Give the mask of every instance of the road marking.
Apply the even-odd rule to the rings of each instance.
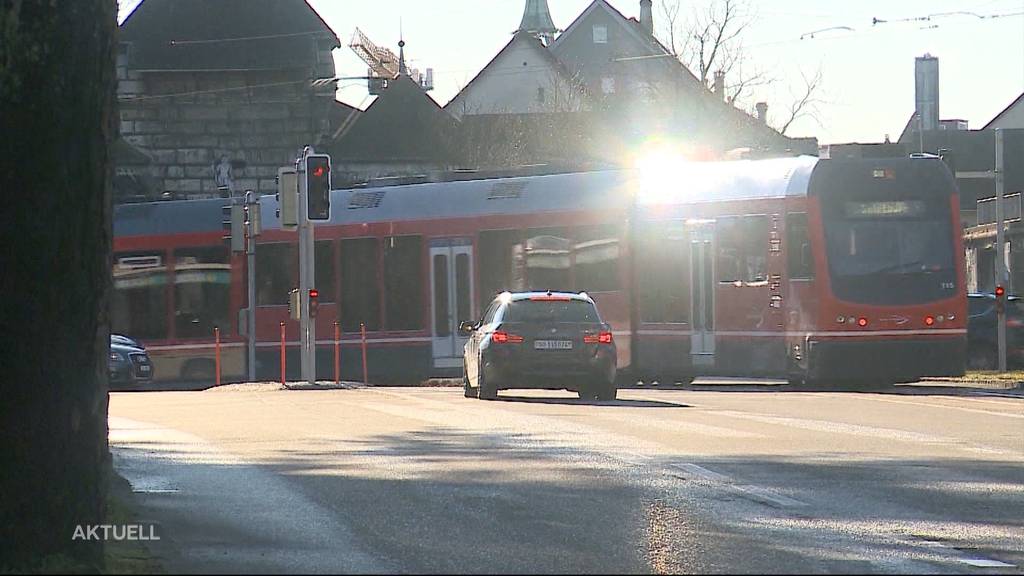
[[[672,463],[667,466],[704,479],[709,482],[738,493],[747,498],[762,503],[784,508],[802,507],[808,505],[803,502],[778,493],[772,490],[757,486],[736,484],[734,480],[730,477],[693,463]]]
[[[956,406],[923,402],[917,402],[878,397],[876,396],[864,396],[864,398],[875,401],[935,408],[942,408],[974,413],[1020,419],[1024,419],[1024,414],[1020,414],[1001,412]]]
[[[992,559],[982,558],[963,558],[958,560],[962,563],[977,567],[1016,567],[1016,565],[1007,563]]]

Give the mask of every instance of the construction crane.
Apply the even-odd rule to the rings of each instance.
[[[377,46],[360,29],[356,28],[351,39],[349,46],[369,67],[368,72],[368,90],[371,95],[378,95],[387,87],[387,83],[403,71],[401,58],[388,49]],[[408,75],[425,90],[433,90],[433,69],[428,68],[423,76],[418,69],[407,70]],[[398,44],[403,47],[404,42]]]

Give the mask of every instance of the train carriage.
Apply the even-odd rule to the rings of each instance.
[[[458,323],[478,317],[481,306],[502,290],[542,289],[588,291],[613,329],[622,373],[632,378],[684,380],[703,373],[785,377],[795,380],[911,379],[923,375],[956,374],[963,371],[966,305],[955,185],[938,159],[823,160],[803,157],[725,162],[679,162],[635,169],[443,182],[332,191],[331,220],[316,224],[316,281],[321,303],[316,317],[319,377],[333,375],[334,322],[341,326],[343,377],[361,376],[360,327],[366,327],[370,379],[388,381],[461,374],[462,339]],[[212,379],[212,328],[220,328],[226,381],[243,377],[244,339],[238,335],[239,312],[245,308],[245,256],[231,255],[221,240],[220,199],[118,206],[115,212],[114,329],[144,339],[155,362],[157,378]],[[269,379],[279,375],[280,324],[285,322],[289,374],[298,376],[298,325],[287,318],[287,294],[297,283],[297,235],[279,227],[275,198],[262,197],[264,231],[256,250],[258,377]]]

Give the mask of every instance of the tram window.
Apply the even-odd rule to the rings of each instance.
[[[341,254],[341,320],[342,329],[348,332],[356,332],[360,330],[360,324],[364,322],[367,330],[380,330],[380,294],[378,278],[379,263],[378,258],[378,240],[375,238],[345,239],[340,242]]]
[[[479,272],[478,281],[480,288],[481,299],[486,300],[506,290],[514,290],[514,254],[516,245],[520,243],[521,235],[520,230],[490,230],[480,232],[478,244],[479,258]]]
[[[522,290],[573,290],[570,274],[570,257],[571,241],[566,230],[559,228],[531,229],[526,231],[524,239],[517,254],[520,261],[515,268],[525,271],[525,277],[516,288]]]
[[[447,254],[436,254],[433,259],[434,284],[433,288],[434,302],[434,330],[435,336],[446,337],[450,335],[451,331],[449,319],[449,272],[448,268],[449,258]]]
[[[174,288],[175,292],[174,307],[175,338],[213,338],[215,326],[219,328],[222,337],[231,334],[230,294],[231,272],[229,253],[226,247],[178,249],[174,253]]]
[[[332,303],[336,302],[336,295],[334,245],[333,241],[327,240],[315,242],[315,286],[319,293],[318,299],[322,303]]]
[[[791,279],[813,279],[814,275],[811,248],[808,233],[807,215],[803,213],[792,213],[787,215],[786,220],[787,237],[786,241],[787,263],[788,272]]]
[[[741,279],[748,283],[762,283],[767,281],[767,259],[769,243],[769,216],[760,215],[744,217],[741,224],[743,233],[744,251],[744,267],[741,271]]]
[[[422,279],[422,236],[400,236],[384,238],[384,285],[386,330],[416,330],[423,328]]]
[[[283,243],[270,243],[266,244],[258,244],[255,255],[256,261],[257,306],[270,306],[287,305],[290,291],[298,286],[298,280],[296,267],[297,259],[297,244]]]
[[[620,289],[619,274],[619,261],[620,247],[618,233],[614,226],[580,227],[574,231],[573,260],[575,290],[592,292],[613,291]]]
[[[641,238],[638,257],[637,280],[639,291],[640,314],[643,322],[658,323],[688,323],[690,300],[689,255],[689,239],[681,227],[659,227],[651,230]]]
[[[716,234],[718,247],[717,266],[717,278],[720,283],[733,283],[741,280],[741,270],[743,258],[743,244],[739,218],[719,218],[716,222]]]
[[[733,283],[740,282],[751,284],[767,282],[767,256],[769,236],[769,221],[766,215],[721,218],[717,221],[718,257],[717,262],[719,283]]]
[[[134,338],[159,340],[169,338],[167,307],[168,288],[165,255],[159,252],[147,253],[119,253],[114,255],[113,276],[114,291],[111,306],[111,331]]]

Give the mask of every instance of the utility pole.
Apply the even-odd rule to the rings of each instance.
[[[1004,291],[1008,285],[1008,272],[1006,264],[1004,229],[1005,222],[1004,197],[1004,173],[1003,160],[1004,150],[1003,133],[1002,129],[995,129],[995,168],[994,172],[996,199],[996,261],[997,285],[1002,287]],[[998,356],[999,370],[1004,373],[1007,367],[1006,356],[1006,315],[1004,306],[999,307],[997,316],[998,330]],[[1004,293],[1001,297],[1005,300],[1007,295]]]
[[[1006,372],[1006,325],[1005,302],[1007,297],[1006,290],[1009,284],[1008,272],[1006,264],[1005,239],[1004,174],[1004,135],[1002,129],[994,129],[995,146],[994,157],[994,169],[987,171],[957,171],[954,177],[964,179],[988,179],[994,181],[995,191],[996,260],[995,266],[997,325],[998,370]]]

